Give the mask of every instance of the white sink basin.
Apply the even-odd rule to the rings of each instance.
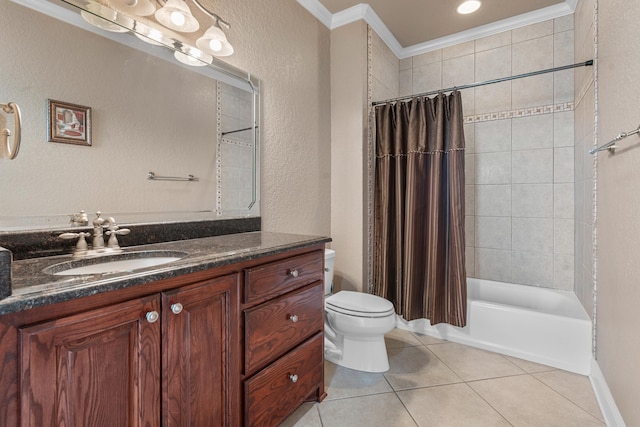
[[[89,275],[115,273],[126,272],[165,264],[177,261],[185,257],[187,254],[183,252],[171,251],[147,251],[141,252],[122,253],[115,255],[109,255],[101,257],[77,260],[60,263],[50,266],[43,270],[44,273],[60,276],[83,275]]]

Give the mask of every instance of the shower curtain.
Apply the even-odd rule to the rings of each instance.
[[[391,301],[400,315],[407,321],[422,318],[429,319],[432,325],[443,322],[462,327],[466,324],[466,282],[464,226],[464,147],[463,120],[460,91],[454,91],[449,95],[439,94],[433,98],[417,97],[408,102],[393,102],[375,107],[376,139],[374,206],[373,293]]]

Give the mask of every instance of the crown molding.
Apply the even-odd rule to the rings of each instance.
[[[361,3],[350,8],[344,10],[333,15],[332,24],[330,28],[332,30],[359,20],[363,20],[372,27],[372,28],[394,53],[402,50],[403,48],[383,22],[375,12],[368,4]]]
[[[323,24],[328,28],[331,29],[332,15],[320,2],[319,0],[297,0],[298,3],[306,9]]]
[[[371,7],[365,3],[361,3],[332,15],[318,0],[296,0],[328,28],[332,30],[359,20],[365,20],[394,53],[397,57],[401,59],[455,45],[461,43],[507,31],[574,13],[577,5],[578,0],[566,0],[562,3],[523,14],[454,34],[429,41],[406,47],[402,47],[393,35]]]

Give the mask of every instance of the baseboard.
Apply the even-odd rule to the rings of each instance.
[[[602,372],[596,360],[592,358],[590,374],[589,377],[597,400],[601,410],[607,426],[612,427],[627,427],[618,409]]]

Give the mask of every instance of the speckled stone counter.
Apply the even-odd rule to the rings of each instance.
[[[141,224],[119,224],[120,228],[127,228],[131,230],[129,234],[117,237],[122,247],[130,246],[215,236],[257,231],[261,231],[261,217],[256,217],[246,218],[191,221],[181,221]],[[76,233],[81,231],[93,233],[93,228],[89,226],[40,230],[0,232],[0,247],[11,251],[14,260],[66,254],[71,253],[76,242],[72,240],[63,240],[59,238],[60,234],[70,232]]]
[[[12,256],[10,251],[4,248],[0,247],[0,298],[8,297],[11,293],[11,260]]]
[[[57,276],[44,273],[44,269],[55,264],[72,260],[70,255],[55,256],[14,261],[11,266],[12,282],[12,295],[0,301],[0,315],[64,301],[174,277],[283,252],[329,242],[331,238],[325,237],[263,232],[259,231],[145,245],[124,248],[125,253],[144,251],[177,251],[186,253],[185,257],[172,263],[125,272],[76,276]]]

